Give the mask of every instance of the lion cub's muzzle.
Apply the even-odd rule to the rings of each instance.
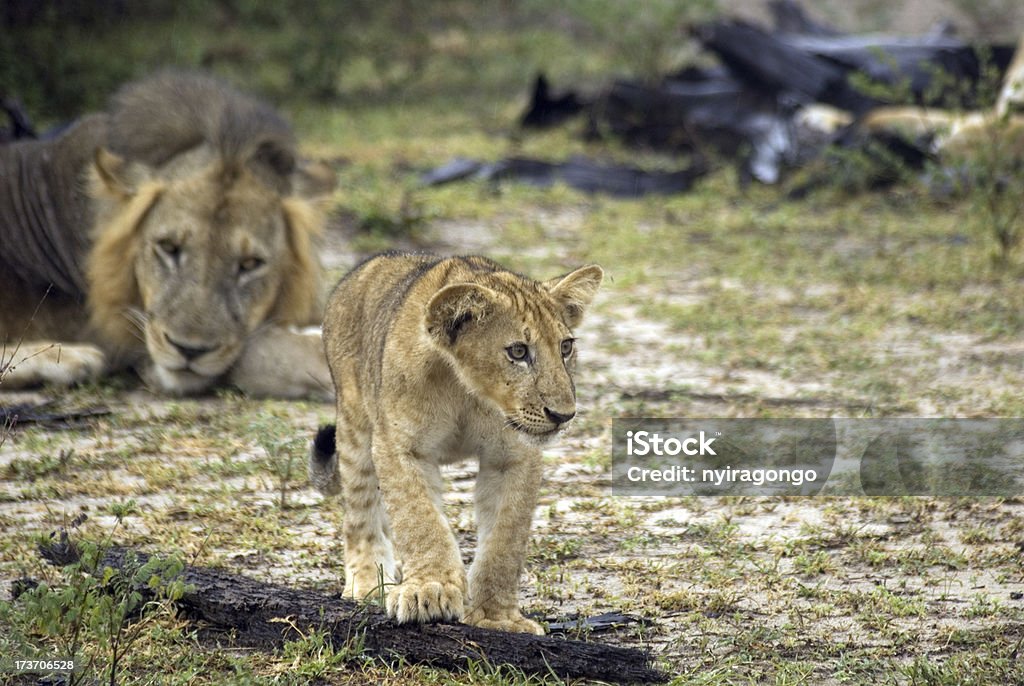
[[[516,415],[507,418],[507,424],[526,438],[544,442],[553,437],[570,421],[576,416],[575,407],[558,410],[544,406],[540,411],[532,408],[520,410]]]
[[[559,412],[548,407],[544,407],[543,410],[546,418],[557,428],[566,423],[575,417],[576,413],[575,408],[567,412]]]

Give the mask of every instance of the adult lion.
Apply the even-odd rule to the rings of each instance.
[[[172,394],[197,393],[219,382],[230,383],[251,394],[290,397],[330,394],[330,382],[319,334],[307,335],[294,328],[320,322],[320,269],[312,243],[324,223],[315,201],[334,189],[334,175],[325,167],[298,162],[295,139],[287,123],[271,108],[205,75],[167,71],[122,88],[106,112],[85,117],[52,140],[20,142],[0,148],[0,388],[76,383],[118,368],[135,367],[151,387]]]

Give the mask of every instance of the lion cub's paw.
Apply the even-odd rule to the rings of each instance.
[[[464,613],[464,585],[451,580],[407,578],[388,591],[386,600],[387,612],[400,623],[419,623],[439,620],[460,621]]]
[[[487,615],[481,609],[475,609],[464,619],[465,623],[482,628],[499,630],[511,632],[528,633],[536,635],[544,635],[545,631],[540,624],[522,616],[519,612],[505,612]]]

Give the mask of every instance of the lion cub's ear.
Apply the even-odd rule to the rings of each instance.
[[[564,307],[566,323],[571,327],[577,326],[582,320],[584,310],[589,305],[601,284],[604,273],[601,267],[595,264],[582,267],[563,276],[546,281],[544,285],[559,304]]]
[[[472,283],[459,283],[444,287],[433,296],[427,305],[425,322],[429,334],[442,346],[453,346],[460,334],[470,323],[484,320],[497,302],[498,295],[489,288]]]
[[[125,200],[133,196],[141,184],[147,180],[149,175],[142,164],[130,162],[125,158],[102,147],[98,147],[94,154],[93,164],[98,183],[94,183],[94,191],[97,195],[101,193]]]

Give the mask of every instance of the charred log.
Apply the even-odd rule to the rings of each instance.
[[[349,600],[315,591],[264,582],[222,570],[187,565],[181,575],[188,590],[177,603],[185,616],[231,634],[236,644],[262,649],[276,649],[289,640],[296,640],[311,628],[326,631],[337,646],[356,640],[366,655],[388,661],[401,661],[453,670],[464,670],[471,661],[483,660],[492,665],[508,665],[528,674],[547,675],[554,674],[567,679],[586,679],[620,683],[660,683],[667,680],[667,675],[651,667],[649,653],[634,649],[546,636],[537,636],[482,629],[459,624],[398,625],[386,616],[376,605]],[[116,547],[108,550],[97,567],[129,572],[150,558],[148,554],[133,549]],[[51,545],[39,548],[43,557],[54,564],[65,565],[77,560],[77,547],[63,535]],[[150,598],[153,592],[144,586],[136,590]]]
[[[536,77],[530,103],[520,120],[520,125],[524,128],[546,128],[558,125],[580,113],[588,104],[573,91],[569,91],[556,95],[552,94],[549,82],[544,74],[540,73]]]
[[[703,45],[717,56],[730,71],[749,88],[777,98],[802,103],[821,102],[855,112],[863,112],[879,103],[875,100],[857,92],[848,82],[846,69],[808,51],[788,44],[780,38],[751,24],[740,21],[718,21],[699,28],[696,33]]]
[[[26,403],[7,406],[0,406],[0,425],[7,425],[13,428],[21,424],[42,424],[50,428],[71,428],[79,426],[93,418],[111,415],[111,410],[105,407],[97,407],[77,408],[65,410],[55,409],[49,409],[54,405],[54,401],[49,400],[41,403]]]
[[[602,193],[620,197],[640,197],[651,194],[672,194],[688,191],[696,181],[707,173],[707,168],[700,159],[687,167],[673,171],[646,170],[630,166],[598,162],[579,155],[561,163],[521,157],[511,157],[492,163],[458,158],[427,172],[420,179],[421,185],[436,186],[467,179],[474,179],[494,182],[512,180],[540,187],[547,187],[560,182],[586,193]]]

